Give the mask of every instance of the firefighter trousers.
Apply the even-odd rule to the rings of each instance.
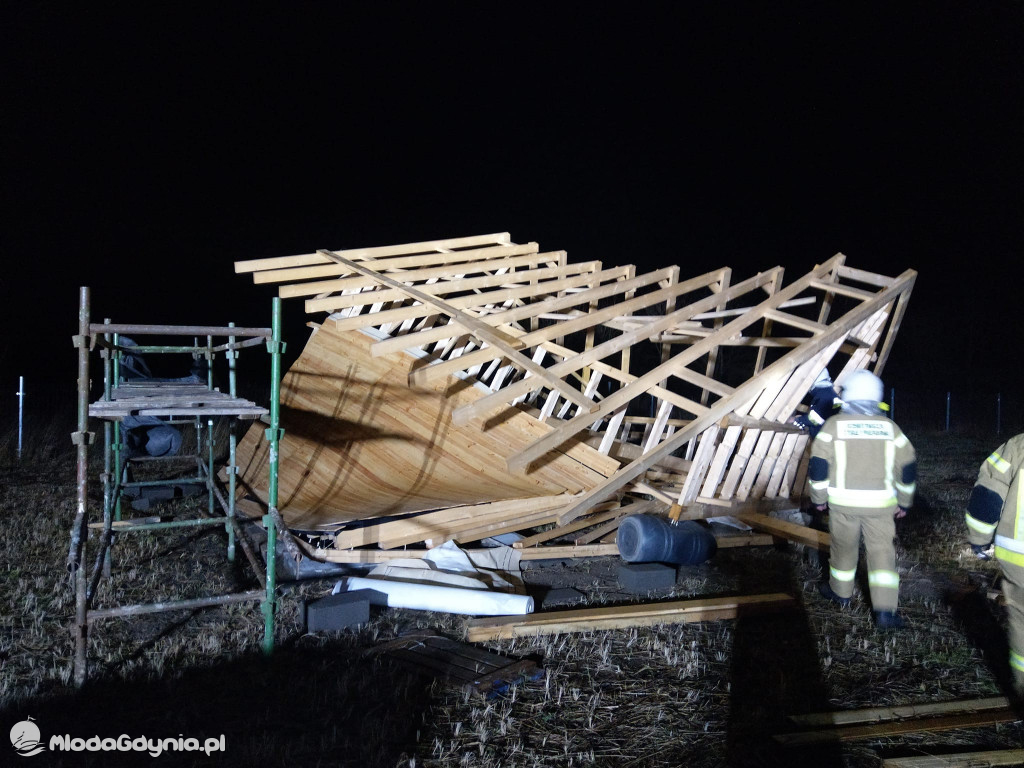
[[[894,508],[874,509],[831,507],[829,514],[829,523],[831,538],[830,567],[830,586],[838,597],[849,598],[853,595],[861,538],[864,542],[871,602],[873,611],[895,612],[898,604],[899,577],[896,569]]]
[[[1024,697],[1024,567],[1000,560],[1000,566],[1003,573],[1002,589],[1008,614],[1008,629],[1009,661],[1017,694]]]

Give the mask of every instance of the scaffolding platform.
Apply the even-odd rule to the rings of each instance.
[[[282,343],[280,299],[273,299],[272,327],[132,325],[90,322],[90,290],[80,289],[79,333],[73,338],[78,351],[78,425],[71,438],[77,449],[77,505],[68,558],[76,594],[74,681],[81,686],[88,677],[87,641],[91,626],[99,621],[176,610],[192,610],[231,603],[258,602],[264,619],[263,652],[272,653],[277,598],[276,547],[278,534],[283,528],[277,508],[277,459],[268,466],[269,494],[266,498],[266,514],[252,522],[266,530],[266,553],[250,541],[236,512],[237,458],[237,422],[261,419],[266,422],[265,437],[276,457],[280,437],[279,412]],[[200,527],[224,527],[227,543],[227,561],[234,561],[237,544],[247,559],[260,588],[241,592],[118,606],[93,606],[101,579],[112,574],[111,552],[118,536],[137,531],[159,531]],[[122,499],[159,485],[195,484],[205,488],[209,501],[199,517],[165,520],[158,516],[122,519]],[[140,455],[127,444],[128,418],[141,420],[144,428],[193,425],[196,437],[196,452],[189,455]],[[236,362],[240,349],[264,345],[271,358],[270,402],[267,408],[237,395]],[[181,379],[129,378],[138,374],[127,365],[128,355],[191,354],[195,360],[205,360],[205,382],[196,374]],[[89,428],[89,417],[103,421],[102,517],[89,509],[89,450],[97,436]],[[196,475],[134,481],[131,467],[145,463],[156,475],[174,465],[160,462],[169,459],[194,462]],[[229,444],[227,463],[222,473],[215,472],[214,445],[215,420],[228,420]],[[90,355],[99,349],[103,372],[103,397],[90,403]],[[192,337],[191,343],[140,345],[126,336]],[[226,360],[228,392],[214,388],[214,360]],[[99,540],[95,553],[88,553],[90,533]]]

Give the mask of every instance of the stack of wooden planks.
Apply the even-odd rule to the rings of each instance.
[[[787,526],[764,513],[798,503],[805,481],[807,434],[791,423],[810,386],[826,365],[837,383],[861,367],[882,372],[916,278],[912,269],[894,278],[848,267],[840,253],[785,286],[780,266],[735,282],[727,267],[682,280],[678,266],[638,274],[634,265],[607,267],[596,261],[570,263],[563,251],[542,251],[536,243],[515,244],[506,232],[488,235],[236,262],[236,272],[252,274],[255,283],[278,283],[281,297],[303,299],[307,313],[324,315],[283,381],[279,508],[289,527],[333,537],[336,551],[381,552],[454,540],[465,545],[502,533],[519,532],[523,553],[556,545],[582,549],[613,545],[617,525],[626,514],[663,512],[676,504],[689,519],[734,514],[758,530],[823,548],[828,536]],[[244,491],[265,500],[267,446],[255,425],[238,447]]]

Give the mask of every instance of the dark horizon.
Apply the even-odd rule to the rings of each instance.
[[[885,375],[887,388],[1015,395],[1021,328],[1012,319],[1022,237],[1023,10],[1019,4],[917,4],[840,7],[799,4],[782,8],[654,5],[628,9],[520,6],[513,10],[471,5],[306,7],[299,12],[267,13],[243,6],[154,10],[113,3],[94,7],[20,6],[3,10],[4,60],[4,326],[9,333],[0,355],[0,418],[15,411],[18,375],[25,375],[27,392],[74,390],[78,285],[92,287],[94,318],[137,323],[268,325],[271,290],[233,272],[235,260],[508,231],[517,242],[537,240],[544,249],[568,251],[570,260],[636,265],[641,272],[678,263],[684,277],[728,265],[737,280],[781,264],[790,280],[840,251],[854,267],[892,275],[914,268],[920,275]],[[303,345],[301,308],[286,303],[288,343]]]

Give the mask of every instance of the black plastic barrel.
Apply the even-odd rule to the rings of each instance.
[[[619,525],[616,542],[621,555],[627,562],[657,562],[681,565],[692,565],[705,562],[715,554],[718,544],[708,529],[694,521],[682,521],[674,526],[666,518],[650,515],[631,515]]]

